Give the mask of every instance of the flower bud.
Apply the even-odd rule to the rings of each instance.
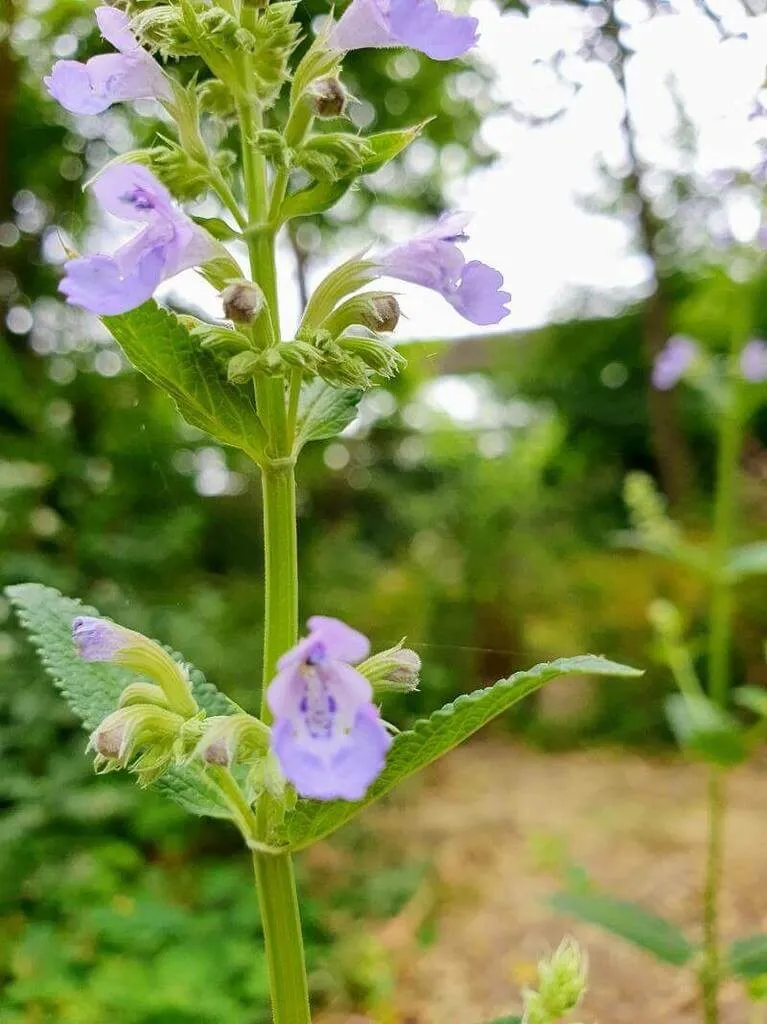
[[[193,756],[199,757],[208,764],[229,767],[235,762],[248,763],[264,757],[269,748],[270,730],[263,722],[244,712],[226,716],[214,716],[204,721],[204,731],[194,750]]]
[[[418,689],[421,666],[421,659],[416,652],[403,646],[404,638],[395,647],[375,654],[356,667],[358,671],[368,679],[375,692],[410,692]]]
[[[538,991],[527,990],[523,993],[525,1004],[523,1024],[554,1024],[577,1007],[585,994],[587,974],[586,956],[574,940],[565,939],[551,956],[540,960],[538,966]]]
[[[377,292],[364,292],[349,299],[334,309],[326,319],[323,326],[333,337],[337,337],[350,327],[361,326],[373,332],[391,332],[396,328],[400,317],[400,308],[397,299],[389,293]]]
[[[150,679],[162,689],[168,705],[172,710],[185,717],[192,717],[198,712],[186,672],[159,644],[136,632],[125,628],[107,620],[91,616],[78,616],[73,620],[72,627],[73,642],[80,657],[85,661],[98,662],[109,662],[129,668]]]
[[[182,717],[167,709],[151,704],[138,704],[120,708],[108,715],[91,734],[88,747],[96,752],[96,771],[108,771],[118,767],[128,767],[138,773],[142,782],[147,783],[167,769],[173,761],[175,744],[185,723]]]
[[[258,284],[243,280],[233,282],[222,291],[221,297],[226,318],[238,323],[250,324],[260,313],[264,305],[264,296]]]
[[[308,90],[312,100],[313,111],[318,118],[330,118],[343,115],[349,97],[346,90],[338,78],[333,75],[313,81]]]

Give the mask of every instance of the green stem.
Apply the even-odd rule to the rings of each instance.
[[[298,902],[291,860],[289,854],[269,855],[254,853],[253,862],[259,898],[267,957],[274,1024],[311,1024]]]
[[[279,657],[296,643],[298,586],[296,530],[295,479],[290,453],[293,438],[288,437],[284,382],[280,377],[261,381],[259,389],[259,412],[270,440],[267,454],[273,458],[262,467],[264,520],[265,578],[264,664],[262,698],[262,719],[269,722],[265,693]],[[254,851],[253,858],[269,974],[274,1024],[311,1024],[300,915],[290,854],[272,854]],[[271,313],[273,337],[266,342],[280,341],[279,317],[273,231],[265,228],[268,205],[266,162],[253,143],[254,134],[262,125],[262,113],[255,104],[244,99],[238,106],[242,139],[244,183],[249,224],[265,225],[247,238],[253,280],[260,285]]]
[[[723,708],[727,704],[730,678],[734,601],[732,584],[726,571],[727,560],[733,541],[737,512],[739,460],[743,426],[738,398],[739,384],[733,381],[731,399],[723,409],[719,438],[712,552],[713,579],[710,608],[708,660],[708,685],[710,699]],[[722,873],[726,794],[725,772],[719,766],[711,766],[708,788],[708,834],[703,903],[703,936],[704,960],[701,971],[701,989],[705,1024],[719,1024],[718,998],[721,981],[721,944],[719,914],[719,898]]]
[[[264,691],[274,675],[277,659],[296,643],[298,594],[295,483],[293,465],[289,459],[281,463],[266,465],[262,473],[262,483],[264,515],[266,611],[264,645]],[[261,718],[269,722],[269,709],[262,699]]]

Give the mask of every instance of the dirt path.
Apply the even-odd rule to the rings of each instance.
[[[384,926],[379,936],[391,951],[397,983],[393,1014],[385,1015],[385,1024],[475,1024],[519,1008],[517,991],[530,980],[536,958],[569,932],[589,950],[591,986],[587,1002],[576,1018],[589,1024],[699,1024],[693,983],[686,973],[655,964],[651,958],[594,928],[553,915],[544,904],[570,860],[612,894],[637,901],[685,926],[695,938],[705,820],[703,771],[680,762],[599,751],[551,756],[492,738],[473,743],[451,755],[397,794],[389,804],[367,813],[365,822],[382,847],[410,860],[431,860],[434,877],[398,918]],[[727,939],[767,930],[767,764],[736,772],[731,785],[722,923]],[[749,1008],[734,984],[723,992],[723,1024],[747,1024]],[[413,938],[420,918],[434,914],[435,941],[421,949]]]

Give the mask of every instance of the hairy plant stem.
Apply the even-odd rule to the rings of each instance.
[[[708,661],[708,685],[710,699],[722,707],[726,706],[729,691],[734,599],[732,583],[726,571],[728,554],[732,545],[737,513],[739,459],[742,440],[743,422],[738,400],[739,383],[732,384],[731,400],[723,411],[720,421],[712,554],[713,581],[710,605]],[[703,904],[703,940],[704,958],[700,975],[705,1024],[719,1024],[718,996],[721,983],[721,940],[719,924],[719,902],[723,861],[726,802],[726,771],[718,766],[711,766],[708,786],[708,832]],[[739,339],[734,339],[734,351]]]
[[[295,479],[291,454],[293,438],[289,435],[284,383],[280,376],[265,380],[257,392],[258,410],[269,440],[262,475],[264,521],[265,582],[264,655],[262,697],[262,719],[269,721],[265,693],[279,657],[295,643],[297,636],[298,571],[297,566]],[[274,1024],[311,1024],[301,925],[291,855],[253,852],[253,864],[261,913],[270,985]],[[265,223],[270,204],[266,166],[263,156],[254,145],[254,135],[262,126],[262,114],[256,102],[243,99],[238,108],[242,142],[243,172],[249,222],[262,228],[247,237],[252,276],[263,291],[271,316],[272,329],[266,343],[279,344],[280,332],[275,257],[275,231]]]

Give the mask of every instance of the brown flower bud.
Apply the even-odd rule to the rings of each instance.
[[[312,102],[315,115],[321,118],[330,118],[343,115],[348,98],[348,94],[339,79],[335,77],[326,77],[314,81],[309,90],[312,97]]]
[[[249,324],[258,316],[264,306],[264,296],[258,284],[243,280],[231,283],[220,293],[226,318],[238,323]]]
[[[395,330],[398,324],[400,317],[400,308],[397,299],[392,295],[377,295],[372,301],[372,305],[376,322],[373,329],[383,332],[391,332]]]

